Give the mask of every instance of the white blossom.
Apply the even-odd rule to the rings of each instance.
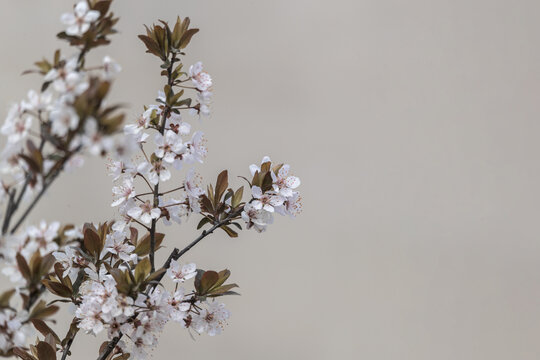
[[[63,104],[51,110],[49,117],[52,125],[51,128],[52,133],[61,137],[65,136],[69,130],[74,130],[78,127],[79,121],[79,117],[75,111],[73,107],[64,105]]]
[[[176,283],[181,283],[185,281],[194,277],[197,273],[196,264],[192,263],[181,266],[176,260],[172,260],[169,268],[167,271],[167,275]]]
[[[152,165],[148,162],[144,162],[138,165],[137,169],[139,173],[148,176],[149,182],[155,185],[160,181],[164,182],[169,180],[171,178],[171,174],[169,170],[165,166],[161,160],[155,160]]]
[[[111,233],[107,234],[104,248],[104,253],[110,253],[116,256],[121,260],[126,261],[134,260],[138,256],[132,252],[136,247],[126,242],[126,236],[121,232],[116,231]]]
[[[273,217],[271,213],[260,209],[256,209],[250,202],[244,206],[244,209],[241,215],[243,220],[245,221],[248,229],[253,227],[257,232],[261,232],[265,231],[267,226],[273,223]]]
[[[180,154],[184,152],[186,147],[182,142],[182,139],[175,132],[171,130],[167,130],[164,135],[158,133],[155,137],[156,150],[155,153],[158,158],[162,158],[165,162],[169,163],[173,163],[177,154]]]
[[[206,332],[210,336],[214,336],[220,334],[224,325],[226,321],[230,316],[230,312],[226,309],[224,303],[212,302],[208,304],[207,303],[207,307],[202,309],[199,314],[193,315],[192,328],[199,333],[203,333]]]
[[[77,36],[81,36],[89,30],[91,24],[97,20],[100,16],[100,12],[95,10],[90,10],[87,1],[84,0],[77,3],[74,9],[74,13],[66,13],[61,16],[61,22],[67,26],[66,31],[66,35]]]
[[[115,207],[136,196],[136,192],[132,178],[125,178],[122,185],[116,186],[112,188],[113,194],[119,197],[111,204],[111,206]]]
[[[150,224],[153,219],[159,218],[161,214],[161,210],[158,208],[154,208],[149,200],[145,201],[145,202],[132,206],[127,212],[128,215],[133,218],[141,221],[146,224]]]
[[[122,68],[120,65],[109,56],[105,56],[103,59],[103,71],[104,79],[109,80],[114,78],[117,74],[121,72]]]
[[[190,163],[198,162],[202,163],[207,154],[207,149],[205,145],[205,141],[203,132],[198,131],[193,134],[192,138],[186,145],[188,149],[184,157],[187,162]]]
[[[198,62],[195,64],[190,66],[189,71],[189,75],[194,85],[198,90],[203,91],[207,91],[212,85],[212,79],[208,73],[202,71],[203,67],[202,62]]]
[[[204,191],[199,185],[200,178],[195,173],[194,169],[190,169],[187,174],[184,183],[184,189],[186,193],[191,210],[196,213],[200,212],[200,208],[199,204],[200,196],[204,194]]]
[[[288,198],[293,196],[294,192],[293,190],[297,188],[301,183],[299,178],[295,176],[289,175],[290,166],[288,164],[284,164],[278,171],[277,176],[273,171],[271,174],[273,180],[273,184],[274,190],[278,193],[283,197]]]
[[[271,192],[267,192],[263,193],[261,188],[257,186],[252,186],[252,195],[254,199],[251,204],[252,204],[254,208],[258,210],[263,209],[269,212],[274,212],[275,207],[283,205],[284,199],[280,196]]]

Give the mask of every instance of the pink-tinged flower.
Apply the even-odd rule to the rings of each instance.
[[[206,142],[204,138],[204,134],[200,131],[196,131],[193,135],[191,140],[186,144],[187,148],[187,152],[184,156],[185,161],[189,163],[199,162],[202,163],[207,154],[207,149],[205,145]]]
[[[273,224],[273,217],[271,213],[260,209],[255,209],[251,203],[249,203],[244,206],[244,209],[241,215],[243,220],[246,222],[246,226],[248,229],[253,228],[258,232],[262,232],[266,230],[267,225]]]
[[[104,250],[105,253],[110,253],[117,256],[120,259],[124,261],[128,261],[132,260],[133,255],[138,256],[132,253],[135,248],[136,247],[127,243],[126,237],[123,233],[119,232],[113,232],[107,235]]]
[[[182,222],[182,217],[188,215],[188,205],[186,205],[187,196],[182,200],[173,199],[165,200],[161,197],[159,199],[159,207],[166,209],[168,216],[163,218],[163,223],[167,226],[172,224],[171,220],[179,224]]]
[[[82,138],[82,144],[88,148],[89,152],[93,155],[100,155],[105,153],[111,150],[114,145],[114,141],[112,137],[105,135],[99,131],[97,122],[94,118],[90,118],[86,120],[84,128],[84,134]]]
[[[192,263],[181,266],[176,260],[173,260],[168,270],[167,271],[167,275],[176,283],[181,283],[185,281],[194,277],[197,273],[196,264]]]
[[[181,115],[179,114],[172,113],[167,119],[166,123],[166,127],[175,133],[180,135],[183,136],[188,135],[191,131],[191,126],[188,122],[182,121]]]
[[[209,91],[202,91],[197,94],[198,103],[194,106],[191,107],[189,111],[190,115],[194,116],[197,115],[209,116],[211,111],[210,110],[211,99],[212,93]]]
[[[187,317],[187,312],[190,308],[189,302],[184,302],[184,290],[180,287],[168,300],[168,305],[170,306],[169,315],[171,320],[185,325],[185,321],[183,320]]]
[[[134,185],[132,178],[125,178],[122,185],[116,186],[112,189],[114,195],[119,197],[110,205],[114,207],[117,206],[134,197],[135,197],[136,193]]]
[[[275,207],[275,210],[278,214],[283,215],[287,215],[291,217],[294,217],[302,212],[302,207],[301,198],[298,191],[294,191],[291,197],[286,198],[282,206]]]
[[[103,59],[103,75],[104,79],[109,80],[114,78],[117,74],[121,72],[122,68],[122,67],[109,56],[105,56]]]
[[[266,211],[270,212],[274,212],[274,208],[283,204],[284,200],[281,196],[271,193],[267,192],[263,193],[260,187],[256,186],[252,186],[252,195],[254,199],[251,203],[256,210],[264,209]]]
[[[59,68],[53,68],[45,75],[44,80],[48,82],[52,82],[52,87],[61,94],[59,101],[61,103],[70,102],[74,100],[74,96],[83,93],[89,86],[89,84],[83,73],[78,70],[78,59],[74,57],[67,60],[63,66]]]
[[[200,177],[198,177],[193,169],[190,169],[187,174],[184,183],[184,189],[188,198],[189,205],[191,210],[196,213],[200,212],[200,208],[199,203],[200,196],[204,194],[204,190],[199,186],[200,181]]]
[[[61,264],[64,270],[63,276],[71,275],[72,272],[76,273],[78,270],[74,268],[74,262],[78,255],[77,250],[69,246],[63,249],[63,251],[58,251],[51,253],[56,259],[57,262]]]
[[[41,221],[38,226],[31,225],[27,228],[26,232],[29,237],[36,242],[37,247],[40,251],[41,255],[44,255],[58,249],[58,244],[53,241],[58,235],[58,231],[60,227],[60,222],[53,222],[48,225],[45,221]]]
[[[198,62],[195,64],[190,66],[189,71],[189,75],[194,85],[198,90],[203,91],[207,91],[212,85],[212,79],[208,73],[202,71],[203,67],[202,62]]]
[[[155,153],[158,158],[162,158],[165,162],[169,163],[173,163],[177,154],[183,153],[185,150],[185,146],[182,142],[182,139],[175,132],[171,130],[167,130],[164,135],[160,134],[156,134],[155,139],[156,149]]]
[[[112,176],[114,181],[118,180],[122,175],[122,174],[126,174],[130,176],[135,176],[136,172],[136,170],[130,162],[122,161],[112,161],[112,160],[107,164],[107,168],[109,172],[109,175]]]
[[[124,127],[124,132],[127,134],[138,134],[143,130],[147,128],[150,122],[150,117],[146,110],[143,114],[143,115],[139,116],[134,124],[126,124]]]
[[[69,106],[61,105],[52,110],[49,115],[49,118],[52,124],[51,129],[52,133],[61,137],[65,136],[69,130],[74,130],[78,127],[79,123],[79,117],[73,108]]]
[[[158,161],[153,161],[153,164],[146,162],[141,163],[137,168],[138,172],[144,175],[148,176],[149,182],[155,185],[161,181],[168,181],[171,177],[170,171],[166,168],[161,160],[156,160]]]
[[[203,333],[206,332],[210,336],[214,336],[220,334],[224,325],[226,321],[230,316],[230,312],[226,309],[224,303],[213,302],[209,304],[208,303],[208,307],[201,310],[199,314],[194,314],[192,322],[192,328],[199,333]]]
[[[151,202],[147,200],[146,202],[134,205],[127,211],[127,215],[137,220],[139,220],[146,224],[150,224],[153,219],[158,219],[161,214],[161,210],[158,208],[154,208]]]
[[[83,0],[76,4],[74,9],[74,13],[66,13],[61,16],[61,22],[65,25],[67,25],[66,34],[72,36],[81,36],[89,30],[91,24],[100,18],[100,12],[95,10],[90,10],[87,1]]]
[[[274,190],[282,196],[286,198],[292,197],[294,192],[293,190],[297,188],[301,183],[299,178],[295,176],[289,175],[290,166],[288,164],[284,164],[278,171],[277,175],[271,172],[273,183]]]
[[[51,106],[52,100],[52,93],[48,92],[39,93],[34,90],[30,90],[28,93],[28,101],[23,101],[23,107],[28,110],[31,110],[37,112],[49,110]]]
[[[30,129],[32,125],[32,118],[29,116],[24,116],[24,117],[7,120],[4,124],[1,129],[2,134],[6,135],[8,139],[8,144],[15,144],[19,143],[27,137]]]

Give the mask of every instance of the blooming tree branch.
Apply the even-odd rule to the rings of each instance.
[[[160,62],[160,74],[167,79],[154,104],[144,106],[142,113],[135,122],[124,125],[121,133],[122,114],[117,115],[118,106],[105,106],[105,97],[120,66],[106,56],[101,66],[86,67],[86,55],[92,48],[108,44],[118,19],[110,12],[112,0],[83,0],[60,18],[67,28],[57,36],[78,48],[78,55],[63,58],[58,50],[52,62],[46,60],[36,63],[44,80],[40,92],[29,93],[30,100],[13,106],[1,131],[8,136],[6,180],[2,179],[2,194],[7,203],[2,225],[3,243],[1,250],[5,273],[17,286],[0,296],[0,349],[5,357],[14,355],[25,360],[52,360],[60,351],[62,360],[71,356],[71,347],[79,331],[96,336],[106,333],[106,339],[98,351],[98,360],[145,359],[150,351],[158,345],[158,335],[168,323],[175,322],[192,334],[219,335],[231,314],[219,299],[236,294],[236,284],[227,282],[231,274],[228,269],[217,271],[200,269],[193,263],[180,263],[179,259],[202,240],[219,229],[234,238],[244,228],[264,232],[273,221],[274,214],[294,216],[301,211],[298,178],[290,173],[289,164],[274,163],[265,156],[260,165],[249,166],[251,175],[244,186],[230,188],[228,170],[220,172],[215,183],[205,185],[193,166],[203,162],[207,154],[206,141],[201,131],[195,131],[186,118],[209,117],[213,82],[200,61],[186,68],[182,60],[186,49],[198,29],[190,27],[190,20],[178,18],[172,27],[165,20],[146,28],[146,33],[139,36],[149,54],[156,56]],[[119,210],[116,218],[101,224],[86,223],[81,226],[43,221],[20,230],[28,215],[59,175],[80,165],[83,153],[110,156],[109,172],[114,181],[112,206]],[[166,239],[159,227],[182,224],[189,217],[199,217],[197,229],[204,229],[198,237],[183,247],[174,247],[163,266],[156,270],[155,256]],[[58,310],[60,303],[70,303],[76,310],[69,330],[62,340],[47,323]],[[9,304],[14,293],[20,294],[22,302],[19,312]],[[11,220],[23,201],[29,204],[12,227]],[[28,344],[33,329],[39,333],[35,344]],[[55,299],[48,304],[41,298],[46,293],[53,295]],[[33,137],[39,139],[39,146],[34,145]]]

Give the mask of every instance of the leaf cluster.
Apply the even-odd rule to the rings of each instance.
[[[229,188],[228,177],[228,171],[224,169],[218,176],[215,185],[209,184],[207,188],[207,192],[201,196],[201,213],[204,217],[199,223],[197,228],[200,229],[206,224],[215,224],[230,219],[229,223],[241,230],[241,224],[231,221],[238,218],[244,203],[242,202],[243,192],[243,186],[235,190]],[[226,224],[220,227],[231,237],[237,237],[239,234]]]
[[[160,58],[164,63],[162,67],[165,69],[169,67],[169,56],[171,53],[176,54],[183,54],[182,49],[186,48],[192,38],[199,30],[195,28],[189,28],[190,20],[187,16],[184,20],[177,16],[177,20],[173,29],[172,30],[167,22],[160,20],[161,25],[157,25],[155,24],[150,28],[146,26],[146,35],[138,35],[145,45],[147,50],[146,52],[154,55]]]
[[[55,258],[50,253],[42,257],[38,249],[32,256],[28,262],[22,254],[18,253],[16,255],[17,266],[25,281],[25,287],[28,291],[30,295],[23,293],[21,294],[25,307],[27,304],[31,295],[39,291],[41,284],[41,280],[48,275],[50,270],[55,262]]]
[[[204,300],[206,298],[213,298],[228,295],[240,295],[231,289],[238,287],[238,285],[234,283],[230,284],[224,284],[231,274],[229,270],[226,269],[219,272],[211,271],[197,270],[197,274],[194,282],[195,290],[195,294],[200,300]]]

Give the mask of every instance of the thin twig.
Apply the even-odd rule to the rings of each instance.
[[[66,360],[67,357],[70,352],[71,351],[69,351],[72,345],[77,334],[76,332],[68,341],[65,348],[64,347],[63,354],[61,360]]]
[[[122,337],[123,335],[120,331],[119,334],[112,339],[107,345],[107,346],[104,350],[99,356],[97,360],[105,360],[112,352]]]

